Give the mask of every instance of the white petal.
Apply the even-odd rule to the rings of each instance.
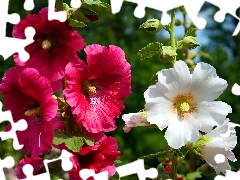
[[[212,102],[202,102],[198,104],[198,112],[195,116],[196,119],[201,123],[200,130],[206,132],[210,132],[214,126],[219,126],[223,124],[225,119],[226,119],[227,114],[231,112],[232,111],[231,106],[223,102],[219,101],[214,101]]]
[[[149,87],[144,93],[144,97],[146,102],[157,102],[161,100],[163,98],[165,98],[161,92],[156,85],[151,85],[153,86],[149,86]]]
[[[208,165],[212,166],[216,171],[218,175],[221,172],[226,173],[226,170],[230,170],[230,167],[227,159],[229,159],[233,161],[236,161],[234,154],[230,151],[236,146],[237,142],[237,139],[236,132],[231,125],[231,123],[229,127],[229,119],[225,119],[223,126],[218,127],[209,133],[204,136],[206,137],[210,137],[215,138],[200,149],[203,155],[203,158],[210,164]],[[225,161],[222,163],[217,163],[214,158],[216,154],[221,154],[225,157]],[[223,133],[227,133],[228,130],[230,132],[228,136],[222,136]]]
[[[189,120],[177,121],[173,122],[169,125],[167,130],[165,134],[165,137],[167,141],[169,146],[173,148],[178,149],[183,146],[189,141],[193,141],[194,142],[198,140],[199,138],[199,130],[198,132],[199,126],[198,128],[196,120],[192,119],[187,119]]]
[[[228,156],[232,156],[233,153],[230,151],[231,152],[227,152],[223,149],[217,148],[213,148],[205,147],[201,149],[202,154],[204,159],[210,166],[214,168],[217,174],[220,174],[220,172],[226,173],[226,170],[230,170],[230,166],[229,166],[227,158],[224,159],[226,160],[222,163],[220,163],[218,164],[214,159],[215,155],[219,154],[223,154],[226,158],[226,154]]]
[[[188,68],[185,62],[181,61],[177,61],[174,66],[174,68],[166,69],[158,72],[158,81],[156,84],[157,87],[162,94],[164,94],[164,96],[170,99],[174,96],[178,94],[180,94],[188,92],[191,80],[191,76]]]
[[[222,93],[227,87],[227,81],[218,77],[216,73],[216,70],[210,65],[206,63],[201,62],[197,64],[193,72],[192,80],[192,84],[191,89],[193,94],[197,101],[212,101],[219,97]]]
[[[171,106],[172,106],[171,102],[163,98],[162,97],[161,101],[157,102],[152,102],[154,103],[148,102],[145,105],[145,107],[147,111],[147,121],[151,124],[155,124],[160,128],[158,129],[162,130],[169,125],[172,121],[171,119],[176,119],[177,117],[175,113],[173,111]]]

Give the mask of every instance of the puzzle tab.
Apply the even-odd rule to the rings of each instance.
[[[16,150],[22,149],[23,145],[20,145],[16,134],[16,131],[25,131],[23,130],[27,129],[27,122],[24,120],[23,119],[16,122],[13,121],[12,115],[10,111],[2,111],[2,102],[0,102],[0,123],[4,121],[9,121],[11,124],[11,130],[7,132],[0,132],[0,137],[3,141],[7,139],[13,139],[13,148]]]
[[[135,17],[140,18],[144,17],[145,13],[145,7],[157,10],[162,12],[161,22],[164,26],[165,25],[169,24],[171,20],[170,16],[167,12],[175,8],[182,6],[184,6],[190,19],[193,21],[197,28],[202,29],[206,26],[207,22],[204,18],[198,17],[198,14],[202,7],[205,2],[208,2],[220,8],[220,10],[216,13],[214,17],[215,21],[219,22],[223,22],[227,13],[239,20],[239,22],[234,32],[233,31],[233,36],[235,36],[239,33],[240,29],[240,18],[236,15],[236,11],[240,6],[240,1],[232,0],[227,1],[213,0],[199,0],[195,1],[191,0],[168,0],[167,2],[163,0],[150,0],[146,1],[138,0],[125,0],[126,1],[138,4],[134,12]],[[119,12],[122,6],[124,0],[116,0],[110,0],[111,3],[112,13],[115,14]]]

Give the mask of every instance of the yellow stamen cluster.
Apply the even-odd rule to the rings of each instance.
[[[47,39],[43,41],[41,45],[44,50],[49,50],[52,44],[50,40],[48,39]]]
[[[90,84],[89,83],[86,87],[86,92],[87,90],[88,94],[92,94],[90,95],[96,94],[96,87]]]
[[[181,103],[180,107],[181,111],[186,112],[188,112],[190,109],[190,107],[188,103],[186,102],[182,102],[184,103]]]
[[[29,110],[24,113],[26,116],[31,116],[32,117],[37,116],[41,116],[41,111],[40,107],[37,108]]]
[[[189,94],[184,94],[176,96],[173,100],[173,107],[177,112],[180,117],[182,117],[185,115],[183,114],[190,113],[196,111],[196,104],[195,104],[193,99],[191,95]]]

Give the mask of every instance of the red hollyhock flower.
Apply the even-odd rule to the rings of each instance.
[[[27,121],[28,127],[25,131],[16,132],[19,140],[19,143],[25,145],[20,151],[25,151],[30,154],[34,157],[47,152],[51,149],[51,145],[53,138],[53,125],[50,121],[56,116],[57,112],[57,101],[52,98],[53,91],[47,79],[39,74],[37,70],[32,68],[18,68],[14,67],[9,69],[8,71],[4,76],[0,85],[0,91],[4,96],[4,101],[6,110],[11,110],[14,122],[16,122],[21,119],[25,119]]]
[[[69,172],[69,174],[70,180],[81,180],[80,176],[79,175],[79,171],[82,169],[92,169],[97,173],[105,171],[108,171],[108,177],[113,176],[116,171],[116,169],[114,165],[114,161],[121,155],[120,151],[117,151],[118,147],[116,140],[112,137],[106,137],[105,139],[99,142],[93,146],[86,146],[80,149],[81,150],[69,159],[73,162],[73,167]]]
[[[19,162],[15,169],[16,175],[18,178],[19,179],[25,179],[26,177],[26,176],[23,171],[22,169],[24,165],[28,164],[32,165],[33,169],[34,169],[33,171],[33,175],[37,175],[43,173],[44,171],[41,167],[43,164],[43,160],[45,159],[37,157],[35,158],[28,158],[27,156],[23,156],[25,157],[21,160]]]
[[[64,72],[66,64],[70,62],[78,61],[78,58],[76,52],[84,48],[84,42],[81,36],[77,32],[74,28],[70,27],[67,21],[63,22],[56,20],[48,21],[48,8],[43,8],[38,15],[27,15],[25,19],[21,20],[18,24],[14,26],[12,34],[14,38],[25,39],[26,37],[24,31],[26,27],[31,26],[35,29],[36,33],[34,37],[34,42],[26,47],[26,51],[30,54],[30,58],[27,62],[23,63],[19,58],[17,54],[14,55],[14,59],[17,64],[23,66],[30,68],[36,68],[40,74],[48,78],[50,82],[55,81],[61,79],[65,75]]]
[[[124,107],[122,102],[131,92],[131,81],[130,66],[125,57],[123,50],[118,47],[112,45],[108,48],[96,44],[85,47],[85,51],[87,55],[87,66],[84,62],[70,63],[66,66],[66,88],[64,92],[67,101],[72,108],[72,112],[77,115],[76,120],[78,123],[83,125],[86,129],[88,131],[95,133],[102,131],[108,132],[114,130],[116,126],[114,119],[119,116]]]

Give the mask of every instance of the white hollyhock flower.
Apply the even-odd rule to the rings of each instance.
[[[232,161],[236,161],[234,154],[231,150],[235,147],[237,143],[237,139],[236,132],[234,129],[234,125],[230,123],[228,118],[223,125],[224,126],[218,127],[216,128],[209,133],[207,133],[204,137],[213,139],[209,142],[207,142],[204,146],[200,147],[201,152],[203,156],[203,158],[210,166],[214,168],[217,174],[221,174],[219,173],[221,172],[225,174],[226,170],[230,170],[230,166],[228,162],[228,159]]]
[[[214,126],[222,125],[228,113],[231,113],[232,109],[229,105],[223,102],[214,100],[220,96],[227,86],[227,82],[217,76],[215,68],[208,64],[201,62],[197,64],[192,74],[191,75],[186,63],[182,61],[177,61],[173,68],[162,70],[157,73],[158,77],[158,82],[147,89],[144,94],[145,100],[146,102],[145,107],[147,111],[147,119],[151,124],[155,124],[162,130],[167,127],[165,137],[169,145],[173,148],[177,149],[185,145],[189,141],[194,142],[199,139],[199,130],[206,132],[210,132]]]
[[[139,113],[134,113],[124,114],[122,117],[122,118],[125,122],[126,125],[123,128],[124,132],[127,133],[131,130],[132,127],[143,126],[151,126],[151,125],[148,121],[147,123],[146,115],[146,111],[145,113],[143,112],[137,112]]]

